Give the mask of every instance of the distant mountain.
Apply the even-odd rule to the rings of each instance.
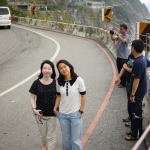
[[[106,4],[106,5],[113,6],[114,6],[113,9],[113,13],[116,15],[119,20],[124,20],[125,22],[134,23],[138,21],[145,20],[143,19],[149,17],[149,11],[145,4],[141,3],[140,0],[124,0],[126,1],[118,0],[105,0]]]
[[[93,1],[97,1],[102,2],[100,1],[105,1],[106,6],[112,6],[113,10],[113,12],[117,17],[117,19],[122,20],[129,23],[135,23],[135,22],[144,20],[144,18],[150,17],[150,14],[148,9],[145,4],[141,3],[140,0],[90,0]]]

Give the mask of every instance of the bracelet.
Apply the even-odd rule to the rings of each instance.
[[[57,110],[53,110],[53,112],[57,112]]]

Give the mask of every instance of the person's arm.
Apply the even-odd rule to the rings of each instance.
[[[130,99],[131,102],[135,102],[135,96],[137,89],[139,85],[140,80],[142,72],[141,69],[142,71],[142,64],[138,62],[139,63],[134,62],[133,71],[132,72],[132,76],[134,76],[134,80],[133,81],[131,94]]]
[[[118,32],[114,30],[114,34],[118,36],[118,38],[122,43],[126,43],[127,42],[126,39],[124,39],[120,36]]]
[[[36,108],[35,101],[35,96],[36,95],[32,94],[30,96],[30,102],[33,110],[34,109]]]
[[[114,37],[111,33],[110,37],[111,36],[112,41],[116,41],[116,37]]]
[[[139,83],[140,79],[136,78],[135,77],[133,83],[132,88],[131,97],[130,98],[131,102],[135,102],[135,96],[134,96],[136,92],[139,85]]]
[[[147,59],[146,58],[147,64],[148,69],[150,66],[150,61]]]
[[[86,98],[86,88],[84,82],[82,78],[78,78],[79,80],[78,79],[79,87],[79,92],[81,96],[81,104],[79,110],[79,111],[83,111],[85,106]],[[82,112],[80,112],[81,117],[82,116]]]
[[[120,83],[120,79],[123,75],[125,73],[125,69],[123,67],[117,77],[116,82],[115,80],[115,85],[119,85]]]
[[[56,116],[58,115],[58,110],[57,110],[59,106],[60,102],[60,97],[61,99],[60,95],[57,95],[55,105],[53,111]]]
[[[150,71],[150,67],[149,68],[148,66],[147,71]]]
[[[119,34],[117,34],[118,38],[122,43],[126,43],[126,40],[122,38]]]
[[[125,73],[125,69],[123,67],[120,72],[121,73],[119,73],[117,78],[120,79],[123,75]]]
[[[124,63],[123,68],[130,73],[132,72],[132,68],[129,68],[126,63],[125,65]]]
[[[82,95],[81,96],[81,103],[80,110],[83,111],[85,106],[86,98],[86,94]]]
[[[147,59],[146,58],[147,62],[147,71],[150,71],[150,61]]]
[[[81,96],[81,105],[79,110],[82,111],[84,110],[86,99],[86,94],[82,95]],[[83,115],[81,114],[83,113],[79,112],[81,116]]]
[[[36,110],[35,97],[37,97],[33,94],[32,93],[30,97],[30,101],[32,108],[33,111],[36,115],[41,116],[42,116],[39,112],[42,110]]]

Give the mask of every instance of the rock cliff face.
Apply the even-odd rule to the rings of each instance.
[[[144,18],[150,17],[150,14],[145,4],[141,3],[140,0],[128,0],[124,1],[120,0],[105,0],[106,4],[106,5],[110,6],[114,6],[113,9],[114,14],[116,15],[119,20],[124,20],[126,22],[130,23],[134,23],[138,21],[144,20]]]
[[[140,0],[128,0],[126,1],[130,4],[128,5],[132,5],[130,6],[134,9],[135,13],[140,14],[138,15],[142,15],[140,16],[145,18],[148,17],[149,17],[149,13],[148,9],[145,4],[141,3]]]

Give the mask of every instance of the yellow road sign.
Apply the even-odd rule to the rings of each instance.
[[[31,6],[31,14],[34,15],[36,14],[36,6]]]
[[[149,35],[147,34],[150,34],[150,23],[146,22],[137,22],[137,39],[142,40],[144,42],[145,46],[144,50],[150,50],[149,43]]]
[[[102,8],[102,21],[105,22],[111,22],[112,20],[112,9],[110,8]]]

